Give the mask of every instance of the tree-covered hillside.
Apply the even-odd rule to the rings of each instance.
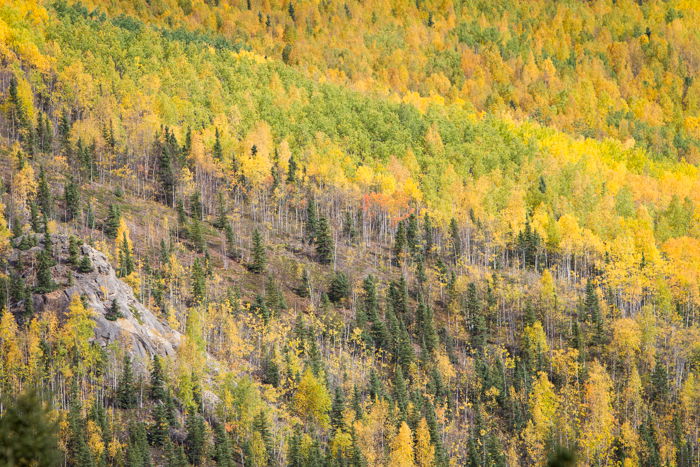
[[[41,451],[40,465],[420,465],[598,465],[691,466],[700,463],[700,238],[699,109],[697,3],[691,1],[499,2],[286,2],[168,0],[91,2],[6,0],[0,4],[0,442],[0,462],[18,466]],[[16,442],[23,429],[36,434],[36,444]]]

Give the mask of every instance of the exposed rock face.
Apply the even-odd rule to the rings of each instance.
[[[137,300],[131,288],[117,277],[115,271],[104,254],[86,244],[81,247],[81,254],[89,257],[94,271],[87,273],[82,273],[67,263],[69,241],[66,235],[52,235],[54,256],[59,263],[51,269],[59,288],[51,293],[34,295],[35,311],[55,310],[61,315],[67,311],[71,298],[75,294],[86,297],[87,305],[95,311],[95,340],[103,346],[119,341],[131,348],[133,359],[143,361],[155,354],[166,356],[173,355],[180,342],[181,335],[157,318],[153,313]],[[15,250],[12,260],[22,259],[23,264],[28,264],[42,246],[43,239],[38,235],[39,245],[24,252]],[[123,316],[111,322],[105,316],[115,298]],[[66,285],[68,274],[72,269],[73,285]]]

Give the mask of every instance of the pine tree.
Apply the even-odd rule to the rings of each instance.
[[[148,438],[146,426],[144,422],[140,421],[141,422],[132,422],[129,426],[129,436],[127,450],[127,464],[131,467],[151,467],[151,461],[150,452],[148,446]]]
[[[79,214],[80,195],[79,188],[71,177],[70,182],[65,185],[64,192],[64,199],[66,207],[66,220],[70,221],[71,220],[76,218]]]
[[[262,236],[257,228],[253,231],[253,244],[252,261],[248,268],[253,272],[259,274],[264,272],[267,260],[265,246]]]
[[[201,302],[205,299],[206,295],[206,276],[201,264],[200,260],[197,256],[193,261],[192,270],[192,275],[191,279],[192,285],[192,297],[195,302]]]
[[[111,321],[115,321],[118,319],[123,317],[123,314],[121,313],[119,305],[116,299],[113,299],[111,305],[109,309],[105,314],[105,318]]]
[[[407,389],[401,366],[397,366],[394,377],[394,393],[396,402],[402,417],[405,421],[408,414],[407,410],[408,408],[408,396]]]
[[[35,289],[37,293],[46,293],[50,292],[56,288],[56,285],[53,279],[51,268],[53,266],[54,262],[49,253],[44,249],[43,249],[37,253],[37,267],[36,278],[37,284]]]
[[[234,233],[233,228],[230,222],[226,222],[224,226],[224,230],[226,241],[226,253],[229,258],[236,259],[240,258],[240,254],[237,247]]]
[[[166,400],[167,394],[165,388],[165,377],[161,357],[154,355],[152,361],[150,376],[149,398],[153,401],[160,401],[162,402]]]
[[[104,224],[103,230],[106,236],[112,239],[115,239],[118,231],[121,219],[121,211],[118,205],[114,204],[110,204],[107,218]]]
[[[311,296],[311,284],[309,274],[307,269],[303,269],[302,273],[301,284],[297,290],[298,295],[303,298],[307,298]]]
[[[158,447],[163,447],[169,437],[169,429],[170,427],[167,414],[167,407],[163,402],[157,401],[153,406],[151,410],[151,417],[153,421],[148,430],[148,439],[151,445]]]
[[[290,157],[288,162],[287,183],[293,184],[296,183],[297,179],[297,174],[296,176],[297,168],[297,163],[295,158],[292,154]]]
[[[206,243],[203,232],[202,223],[198,218],[194,218],[191,222],[189,228],[189,239],[191,240],[194,250],[202,254],[205,251]]]
[[[131,246],[128,240],[126,231],[124,231],[122,237],[119,247],[119,258],[118,277],[124,277],[128,276],[134,272],[135,268],[131,253]]]
[[[78,267],[78,271],[83,274],[92,272],[93,271],[93,267],[90,259],[88,255],[83,255],[81,259]]]
[[[223,425],[220,423],[215,425],[214,430],[214,436],[215,440],[214,447],[214,459],[219,467],[234,467],[233,455],[230,438],[226,432]]]
[[[161,198],[167,206],[171,207],[174,205],[175,197],[175,175],[172,149],[166,141],[158,143],[158,176],[161,186]],[[165,133],[167,138],[168,131],[166,128]]]
[[[328,293],[328,298],[334,303],[338,304],[344,299],[348,299],[350,296],[350,284],[347,275],[339,271],[336,271],[330,283]]]
[[[224,229],[228,222],[226,215],[227,214],[226,209],[223,193],[219,191],[218,196],[218,210],[217,217],[213,225],[218,229]]]
[[[329,226],[328,221],[324,216],[319,219],[315,238],[316,248],[318,259],[321,264],[330,264],[333,259],[334,248]]]
[[[136,407],[136,393],[132,368],[131,356],[127,355],[123,359],[124,365],[121,377],[119,378],[116,398],[118,407],[124,409],[130,409]]]
[[[222,161],[223,159],[223,151],[220,139],[220,133],[218,128],[219,127],[215,128],[215,141],[212,152],[213,157],[217,160]]]
[[[434,242],[433,231],[433,227],[431,218],[427,212],[424,217],[423,228],[423,252],[426,258],[429,258],[432,254]]]
[[[37,203],[41,212],[45,217],[50,219],[52,217],[53,209],[53,199],[45,173],[43,166],[40,169],[40,171],[37,192]]]
[[[343,413],[345,406],[345,399],[343,391],[339,385],[335,387],[334,395],[330,415],[331,426],[336,430],[342,428],[344,424],[343,419]]]
[[[186,433],[185,449],[188,458],[192,464],[199,465],[204,455],[205,431],[204,419],[194,409],[190,408],[188,412],[185,425],[187,434]]]
[[[8,466],[28,466],[32,465],[45,466],[54,466],[60,464],[61,455],[58,445],[58,427],[50,415],[48,410],[34,392],[28,391],[6,400],[2,404],[4,409],[0,421],[0,464]]]

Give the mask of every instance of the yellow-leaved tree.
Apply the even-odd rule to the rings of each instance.
[[[529,401],[529,406],[531,418],[528,422],[523,434],[524,439],[527,447],[528,455],[535,464],[541,464],[544,462],[546,453],[546,444],[550,436],[555,425],[555,417],[559,403],[558,398],[554,391],[554,386],[549,380],[545,372],[540,372],[533,386]]]
[[[420,467],[429,467],[433,465],[435,461],[435,447],[431,442],[430,431],[425,416],[419,422],[416,431],[415,455],[416,459],[416,464]]]
[[[391,443],[391,450],[389,462],[389,467],[410,467],[415,466],[413,446],[413,437],[410,429],[405,421],[403,421],[400,426],[398,431]]]
[[[329,418],[328,413],[331,407],[331,399],[327,389],[323,381],[316,377],[309,368],[304,373],[300,381],[294,396],[294,404],[297,414],[307,422],[313,423],[322,428],[326,427],[329,423]]]
[[[586,460],[589,465],[598,464],[603,465],[608,461],[614,436],[615,418],[612,408],[612,398],[611,393],[612,383],[606,370],[598,361],[594,361],[590,367],[588,379],[585,384],[583,397],[585,417],[581,430],[581,448]]]

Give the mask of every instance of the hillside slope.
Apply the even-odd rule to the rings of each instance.
[[[542,465],[552,457],[574,457],[579,465],[696,466],[700,461],[700,211],[700,175],[693,159],[697,84],[692,81],[696,37],[685,33],[698,10],[692,2],[538,2],[528,11],[524,2],[464,2],[459,5],[354,3],[252,4],[177,1],[68,3],[9,0],[0,5],[0,207],[0,393],[0,443],[17,408],[16,395],[34,391],[52,410],[36,428],[58,421],[58,450],[67,465],[301,465],[353,466]],[[523,87],[511,36],[518,29],[537,46],[532,60],[550,71]],[[348,41],[348,76],[337,77],[333,60],[338,40]],[[613,67],[588,86],[571,71],[599,68],[601,60]],[[426,62],[434,71],[404,73],[390,64],[414,52],[406,67]],[[458,50],[463,68],[442,79],[449,64],[438,57]],[[431,36],[433,41],[402,47],[403,30]],[[333,25],[354,26],[365,47],[352,42],[344,29],[332,38]],[[477,100],[473,80],[504,72],[480,94]],[[582,128],[575,107],[588,99],[584,114],[601,118]],[[553,17],[562,23],[558,42],[545,22]],[[623,92],[626,70],[641,78]],[[629,139],[638,126],[650,129],[641,139]],[[619,97],[592,96],[590,86]],[[6,449],[0,463],[19,462]],[[405,81],[379,75],[396,69]]]

